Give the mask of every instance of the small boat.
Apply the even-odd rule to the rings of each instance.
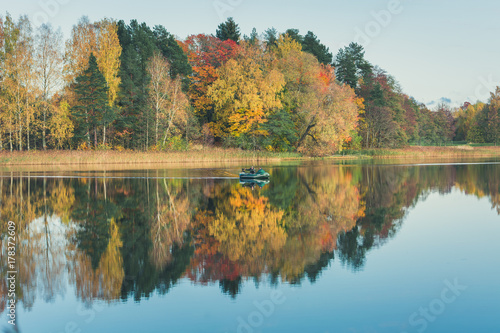
[[[271,182],[267,179],[263,180],[253,179],[240,179],[240,185],[243,187],[248,187],[252,189],[253,189],[257,186],[260,188],[262,188]]]
[[[270,178],[270,174],[266,172],[262,169],[260,169],[257,171],[253,169],[243,169],[239,176],[240,176],[240,180],[266,180]]]

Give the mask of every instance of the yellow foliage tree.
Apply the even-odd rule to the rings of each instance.
[[[68,102],[63,99],[60,103],[55,105],[53,110],[54,110],[52,117],[51,117],[49,126],[51,130],[52,136],[53,145],[59,149],[63,148],[64,145],[69,142],[73,136],[74,131],[74,127],[73,123],[70,118],[70,107]]]
[[[103,19],[97,23],[97,28],[98,38],[97,36],[98,48],[96,54],[95,54],[99,68],[106,80],[108,87],[108,98],[109,106],[113,106],[117,96],[121,80],[118,75],[121,63],[120,59],[122,51],[117,33],[117,25],[115,21],[108,19]]]
[[[79,75],[88,67],[88,60],[91,53],[95,55],[98,53],[98,39],[96,29],[96,25],[89,21],[88,17],[84,16],[79,21],[77,25],[73,26],[70,39],[66,41],[66,48],[64,69],[65,77],[65,81],[68,83],[72,83],[76,78]]]
[[[264,53],[263,47],[259,45],[252,45],[248,43],[241,43],[242,50],[235,59],[231,59],[217,71],[218,78],[208,90],[208,96],[215,102],[215,117],[216,121],[215,128],[220,129],[217,134],[221,136],[230,134],[236,137],[248,133],[253,135],[266,133],[258,128],[265,120],[266,115],[274,109],[281,107],[280,93],[283,89],[285,82],[282,74],[272,67],[272,58]]]
[[[300,138],[297,144],[299,151],[313,155],[327,155],[339,151],[344,143],[350,139],[350,133],[357,127],[358,117],[362,108],[361,100],[357,99],[353,89],[341,86],[336,82],[333,67],[321,65],[313,55],[302,51],[301,46],[287,35],[280,37],[274,50],[276,58],[277,67],[284,76],[286,83],[286,92],[283,97],[283,103],[286,109],[290,110]]]
[[[64,70],[66,83],[71,83],[87,68],[90,55],[92,52],[96,57],[99,69],[105,78],[109,89],[108,94],[108,102],[111,107],[116,99],[120,83],[121,82],[118,74],[121,63],[120,60],[122,49],[118,38],[116,22],[106,18],[92,24],[87,17],[82,17],[76,25],[72,29],[71,37],[66,43],[65,63]]]
[[[173,79],[170,76],[170,65],[167,60],[159,53],[155,53],[150,59],[147,67],[147,71],[150,77],[149,92],[148,99],[152,109],[155,113],[155,144],[159,143],[159,130],[164,132],[163,146],[172,130],[175,123],[187,123],[187,110],[189,103],[187,96],[182,92],[182,83],[180,77]],[[149,140],[149,116],[147,118],[147,140]]]

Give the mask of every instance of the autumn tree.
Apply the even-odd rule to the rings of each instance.
[[[189,36],[182,44],[183,50],[187,55],[193,71],[189,78],[190,82],[188,93],[195,114],[201,122],[206,123],[214,122],[214,103],[208,95],[209,88],[218,78],[217,69],[223,65],[230,59],[235,58],[241,48],[232,40],[221,41],[220,39],[207,35],[200,34]]]
[[[480,137],[482,137],[482,131],[476,123],[478,113],[480,113],[486,105],[481,102],[475,103],[477,104],[466,103],[461,107],[460,107],[456,113],[456,123],[457,128],[456,135],[456,141],[480,142],[481,141]]]
[[[278,68],[285,78],[285,92],[282,98],[283,107],[291,114],[296,127],[299,139],[296,145],[302,151],[312,154],[330,154],[341,149],[344,141],[350,139],[350,132],[356,128],[360,106],[360,102],[356,97],[353,90],[349,87],[341,87],[336,82],[332,67],[321,65],[313,55],[302,51],[301,45],[288,36],[281,36],[277,43],[274,53],[277,58],[277,64]]]
[[[163,132],[163,145],[165,145],[166,141],[170,134],[175,123],[180,121],[185,123],[187,120],[186,110],[188,106],[188,99],[182,91],[182,86],[180,78],[172,79],[170,75],[170,65],[166,59],[160,53],[155,53],[148,63],[147,70],[150,77],[149,92],[149,99],[150,105],[155,114],[155,144],[158,145],[159,141],[159,131]]]
[[[47,147],[46,141],[47,131],[47,124],[50,105],[50,99],[55,91],[60,88],[62,69],[62,52],[60,48],[62,41],[62,34],[60,30],[55,31],[51,25],[43,24],[37,29],[36,42],[36,58],[37,85],[41,93],[42,129],[42,147],[45,151]]]
[[[9,132],[9,143],[11,152],[16,144],[18,150],[23,150],[23,142],[29,141],[29,133],[24,140],[23,129],[28,128],[33,116],[33,105],[35,89],[34,85],[33,64],[33,40],[31,24],[27,16],[21,16],[17,23],[13,21],[11,17],[7,14],[3,30],[4,38],[3,73],[2,91],[3,91],[5,113],[3,117]]]
[[[83,16],[76,25],[73,26],[70,39],[66,40],[66,45],[64,59],[64,74],[66,83],[71,84],[88,66],[89,57],[91,53],[97,54],[98,48],[98,38],[95,24],[91,23],[87,17]]]
[[[78,23],[73,27],[71,37],[66,43],[65,66],[65,76],[67,84],[72,84],[75,78],[82,73],[87,66],[89,57],[91,53],[96,57],[98,66],[105,79],[106,85],[108,90],[107,97],[109,109],[102,125],[103,127],[102,144],[106,146],[107,130],[114,118],[114,104],[117,98],[119,88],[121,80],[119,76],[120,62],[120,58],[122,51],[117,32],[118,27],[115,21],[108,19],[104,19],[98,22],[92,23],[86,17],[82,17]]]
[[[59,149],[61,149],[66,146],[68,146],[68,144],[73,137],[74,131],[74,125],[71,119],[71,112],[69,103],[65,100],[55,99],[53,102],[53,113],[51,119],[50,117],[49,126],[51,134],[51,141],[53,146]]]
[[[455,135],[455,119],[454,119],[450,109],[445,105],[438,105],[438,109],[434,117],[436,124],[437,130],[438,128],[437,134],[440,141],[440,144],[448,142],[452,140]]]
[[[240,53],[235,59],[231,59],[217,71],[218,78],[208,90],[208,95],[215,103],[215,122],[213,126],[213,131],[218,137],[223,137],[229,134],[236,137],[247,134],[254,138],[260,134],[266,134],[260,127],[270,113],[274,110],[282,106],[279,95],[283,88],[285,83],[283,75],[273,68],[270,59],[263,52],[263,48],[259,45],[254,45],[244,42]]]
[[[487,142],[494,143],[496,146],[500,140],[500,87],[497,87],[495,92],[492,91],[488,106],[485,109],[485,118],[486,122],[485,131],[485,138]]]

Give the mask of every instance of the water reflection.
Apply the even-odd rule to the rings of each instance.
[[[382,245],[397,234],[408,210],[433,192],[448,193],[454,188],[478,197],[489,197],[493,208],[500,214],[500,168],[497,164],[413,167],[389,166],[366,166],[346,167],[332,166],[290,167],[272,170],[272,181],[264,186],[250,187],[233,180],[163,179],[164,171],[156,171],[153,178],[122,179],[90,178],[72,179],[0,177],[1,201],[1,234],[6,235],[8,220],[18,221],[18,245],[19,280],[17,294],[26,309],[32,308],[36,301],[53,302],[57,295],[65,296],[67,285],[73,285],[80,300],[89,304],[95,300],[114,301],[131,299],[138,301],[155,293],[165,294],[183,277],[197,284],[219,283],[222,292],[234,297],[240,294],[244,279],[253,278],[258,284],[264,275],[276,283],[280,280],[299,285],[305,278],[314,283],[335,258],[352,270],[362,270],[367,252]],[[6,245],[3,241],[1,257],[0,311],[4,312],[6,304]]]

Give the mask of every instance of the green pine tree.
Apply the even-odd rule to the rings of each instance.
[[[107,95],[108,90],[105,78],[99,70],[95,56],[91,53],[88,67],[81,75],[77,77],[74,89],[76,93],[78,103],[73,108],[73,116],[75,120],[75,138],[80,140],[85,139],[89,148],[91,145],[91,137],[93,137],[94,148],[98,147],[98,131],[104,124],[110,120],[110,113]]]
[[[358,87],[358,82],[360,78],[369,76],[372,71],[372,65],[364,59],[364,50],[362,46],[356,43],[352,43],[343,49],[340,49],[336,57],[334,65],[336,72],[337,79],[341,82],[350,86],[355,89]]]
[[[220,24],[216,32],[216,37],[223,41],[230,40],[232,40],[237,43],[239,42],[241,34],[240,33],[240,29],[238,25],[237,25],[232,17],[231,17],[225,22]]]
[[[319,62],[326,65],[331,64],[333,60],[333,56],[330,52],[328,47],[321,43],[320,41],[313,32],[309,31],[304,37],[302,43],[303,51],[313,54],[317,58]]]

